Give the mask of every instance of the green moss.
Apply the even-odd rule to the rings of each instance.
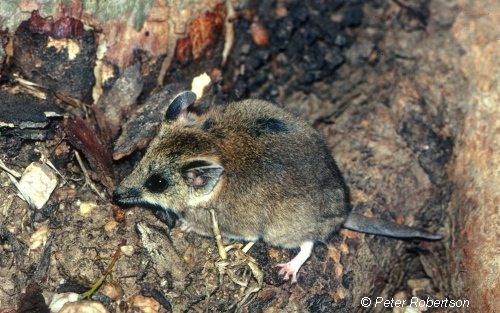
[[[56,0],[52,0],[50,1],[46,1],[41,3],[40,5],[39,12],[42,17],[47,17],[52,15],[54,10],[54,8],[57,2]]]
[[[9,17],[18,13],[19,13],[18,5],[18,1],[16,0],[4,0],[0,1],[0,26],[2,26],[3,21],[7,19]]]
[[[83,9],[90,13],[100,21],[105,22],[115,19],[130,23],[134,25],[135,29],[140,30],[145,22],[148,12],[153,8],[154,0],[82,0]],[[19,7],[19,0],[0,0],[0,28],[12,26],[4,22],[13,23],[13,16],[21,15],[23,20],[26,15],[29,19],[30,12],[20,12]],[[66,6],[71,5],[71,0],[47,0],[41,2],[39,11],[42,17],[46,17],[51,16],[56,5],[61,2]],[[172,1],[165,0],[167,3]],[[18,20],[19,18],[14,19]]]
[[[98,0],[83,0],[82,4],[83,8],[101,21],[107,21],[117,19],[128,22],[133,24],[136,29],[140,30],[146,18],[147,14],[151,9],[154,3],[154,0],[148,0],[142,1],[136,0],[132,1],[128,0],[110,0],[106,1]]]

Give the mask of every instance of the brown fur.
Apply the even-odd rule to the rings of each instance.
[[[177,95],[168,108],[164,122],[158,135],[152,142],[148,150],[133,172],[123,181],[114,193],[115,200],[121,204],[138,204],[158,206],[177,215],[184,227],[204,236],[213,236],[210,208],[216,212],[222,236],[249,241],[262,240],[271,245],[287,248],[300,247],[300,252],[288,263],[278,264],[281,268],[279,273],[286,280],[291,277],[293,282],[297,281],[297,272],[310,255],[315,241],[326,241],[343,226],[357,231],[399,238],[420,238],[438,241],[442,236],[422,230],[381,220],[372,219],[350,212],[349,194],[341,175],[321,135],[305,122],[268,102],[259,100],[249,100],[231,103],[224,106],[215,106],[200,116],[188,114],[187,109],[195,100],[195,93],[185,92]]]
[[[250,241],[261,240],[271,245],[287,248],[301,247],[301,252],[290,262],[283,264],[280,273],[296,282],[296,274],[302,263],[309,257],[314,241],[326,241],[343,226],[358,231],[399,238],[421,238],[429,240],[439,240],[443,236],[422,230],[381,220],[370,219],[361,215],[350,213],[349,195],[341,174],[320,134],[304,121],[266,101],[258,100],[249,100],[214,106],[205,113],[199,116],[187,112],[187,108],[195,102],[195,93],[185,92],[178,95],[170,105],[158,136],[152,142],[148,150],[133,172],[122,182],[113,195],[120,204],[139,204],[156,206],[174,212],[188,229],[205,236],[213,236],[210,209],[215,209],[221,232],[224,237]]]
[[[223,237],[251,240],[261,239],[268,244],[287,248],[296,247],[306,241],[325,241],[333,233],[338,232],[350,210],[347,189],[340,173],[321,135],[304,121],[266,101],[256,100],[247,100],[213,107],[201,116],[195,116],[190,113],[187,117],[165,122],[136,169],[122,183],[115,193],[118,202],[132,204],[153,204],[175,212],[183,223],[196,233],[207,236],[212,236],[209,208],[215,209]],[[182,170],[197,160],[213,163],[224,169],[211,193],[203,194],[193,185],[193,179],[187,181]],[[162,193],[152,192],[145,187],[145,181],[154,174],[160,175],[169,181],[169,187]],[[202,177],[196,183],[206,178]]]

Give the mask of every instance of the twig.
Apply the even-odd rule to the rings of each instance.
[[[18,172],[14,170],[10,169],[7,167],[6,166],[2,160],[0,160],[0,168],[2,169],[13,176],[17,178],[20,178],[22,175]]]
[[[242,251],[246,254],[251,248],[255,243],[256,242],[248,242],[242,249]]]
[[[36,209],[35,205],[33,201],[28,194],[25,193],[23,189],[14,176],[7,172],[7,174],[10,179],[14,185],[18,190],[21,198],[22,198],[27,202],[30,213],[30,222],[32,229],[33,227],[33,222],[35,215]]]
[[[69,184],[67,180],[65,178],[57,169],[49,159],[43,154],[42,153],[42,158],[41,156],[40,161],[46,164],[58,174],[69,187]]]
[[[107,276],[111,274],[111,270],[118,259],[119,256],[121,251],[121,247],[125,245],[127,240],[123,239],[120,243],[111,261],[99,280],[92,286],[90,290],[84,293],[79,296],[79,300],[84,300],[82,299],[88,298],[98,289],[103,282]]]
[[[18,189],[19,193],[18,195],[26,201],[29,207],[30,215],[30,223],[32,227],[33,225],[33,221],[35,214],[35,207],[34,203],[30,197],[26,194],[18,182],[16,178],[20,178],[22,175],[17,172],[17,171],[9,169],[0,159],[0,168],[4,170],[7,174],[9,178],[17,189]]]
[[[2,212],[1,212],[4,217],[8,214],[7,213],[12,205],[13,201],[14,201],[14,197],[10,196],[8,196],[8,200],[6,201],[8,201],[6,205],[4,205],[3,210]]]
[[[17,74],[13,74],[14,80],[20,83],[21,84],[28,86],[36,87],[44,89],[48,89],[46,87],[35,83],[24,79],[22,78]]]
[[[222,260],[226,260],[227,258],[227,254],[224,245],[222,241],[222,237],[220,232],[214,209],[210,209],[210,211],[212,219],[212,224],[213,230],[217,244],[220,256]]]
[[[83,163],[83,162],[78,152],[78,151],[75,150],[74,152],[78,162],[81,168],[84,175],[85,180],[85,184],[83,185],[87,186],[93,191],[103,200],[105,200],[105,199],[104,195],[100,192],[92,182],[89,175],[87,170]]]

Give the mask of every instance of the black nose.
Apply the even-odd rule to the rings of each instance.
[[[120,185],[113,193],[113,200],[118,204],[123,207],[132,206],[136,205],[141,202],[142,198],[141,191],[136,188],[128,188],[121,186]]]

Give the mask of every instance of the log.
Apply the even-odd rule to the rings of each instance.
[[[500,12],[490,9],[497,4],[493,1],[478,2],[461,0],[457,2],[460,11],[450,32],[465,51],[460,59],[460,68],[469,83],[464,103],[466,103],[463,127],[457,139],[458,151],[454,165],[450,170],[455,186],[451,199],[449,210],[452,221],[451,227],[452,235],[449,251],[451,286],[455,294],[472,302],[468,312],[494,312],[500,310],[500,303],[497,299],[500,295],[500,274],[495,268],[499,261],[497,238],[500,234],[500,228],[498,222],[500,218],[499,203],[500,190],[498,186],[498,166],[500,147],[499,141],[500,93],[498,78],[500,74],[499,54],[500,44],[499,39],[500,31],[496,25],[500,16]]]

